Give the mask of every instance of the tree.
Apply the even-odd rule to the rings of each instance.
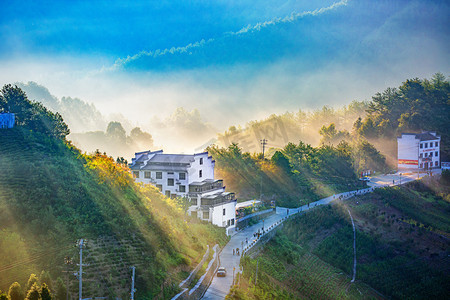
[[[35,282],[28,291],[25,300],[41,300],[40,290],[39,287],[36,282]]]
[[[42,300],[51,300],[52,298],[51,294],[50,289],[47,285],[46,283],[43,283],[41,287],[41,292],[40,292]]]
[[[69,128],[64,122],[60,114],[52,112],[42,105],[41,103],[28,100],[27,95],[19,87],[10,85],[4,86],[0,91],[0,112],[10,112],[15,113],[16,125],[25,127],[31,130],[55,137],[63,140],[70,132]]]
[[[39,281],[39,279],[36,274],[31,274],[27,282],[26,289],[26,291],[30,290],[34,283],[38,283]]]
[[[58,277],[56,283],[55,294],[55,298],[58,300],[65,300],[66,298],[67,289],[63,281],[60,277]]]
[[[23,300],[24,296],[23,298],[22,288],[21,285],[17,282],[15,282],[10,286],[8,294],[10,300]]]
[[[136,127],[131,130],[129,138],[131,146],[138,147],[142,149],[149,149],[153,147],[153,140],[152,135],[148,133],[143,131],[138,127]]]
[[[274,164],[278,166],[284,170],[288,173],[290,173],[291,169],[290,162],[289,164],[289,159],[280,151],[276,151],[272,157],[271,160]]]
[[[106,136],[110,138],[112,140],[125,143],[126,139],[126,132],[121,123],[119,122],[115,122],[113,121],[108,124],[106,132]]]
[[[8,300],[8,297],[6,293],[3,293],[0,289],[0,300]]]
[[[40,275],[39,277],[39,281],[41,285],[45,283],[51,291],[52,289],[52,280],[49,272],[43,270]]]

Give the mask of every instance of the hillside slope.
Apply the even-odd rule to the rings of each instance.
[[[276,297],[299,299],[370,299],[377,298],[406,299],[446,299],[450,291],[449,284],[450,256],[450,214],[449,177],[447,173],[442,179],[426,178],[418,182],[412,182],[400,187],[377,189],[374,193],[358,196],[333,205],[318,207],[306,213],[294,217],[286,222],[283,228],[255,259],[246,258],[243,262],[244,277],[235,293],[236,299],[256,299]],[[357,261],[356,282],[351,284],[353,260],[353,230],[347,209],[351,211],[356,227],[356,253]],[[257,260],[259,260],[258,283],[254,284]]]
[[[112,159],[100,154],[91,156],[83,155],[68,142],[20,127],[0,131],[0,290],[6,290],[16,280],[23,285],[31,273],[39,274],[43,270],[48,270],[54,279],[63,275],[65,255],[73,257],[74,263],[78,263],[77,250],[74,246],[77,239],[86,238],[91,241],[85,252],[86,262],[91,264],[85,270],[84,297],[126,297],[130,289],[130,266],[136,266],[138,296],[143,298],[171,296],[177,291],[176,283],[185,277],[191,266],[200,260],[208,244],[227,241],[224,232],[218,228],[185,217],[172,200],[166,198],[153,187],[140,187],[134,183],[126,167],[116,164]],[[71,293],[77,293],[76,278],[70,274]],[[77,267],[73,265],[67,268],[73,272]]]

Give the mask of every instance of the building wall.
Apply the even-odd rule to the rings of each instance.
[[[157,171],[143,170],[141,171],[132,171],[135,172],[139,172],[139,178],[135,178],[135,182],[141,182],[147,184],[151,184],[155,186],[159,185],[163,186],[161,191],[164,195],[168,190],[172,195],[174,194],[179,196],[183,196],[187,195],[189,188],[188,186],[189,178],[188,172],[182,172],[186,174],[186,179],[182,180],[179,179],[179,172],[175,171],[174,174],[168,174],[171,172],[165,171]],[[174,179],[174,186],[168,186],[168,178]],[[162,172],[162,179],[156,179],[156,172]],[[145,178],[145,172],[151,172],[151,178]],[[179,186],[185,185],[185,192],[180,192]]]
[[[422,148],[419,148],[419,164],[421,169],[425,169],[427,168],[426,163],[428,163],[428,169],[431,168],[439,168],[440,166],[440,137],[438,140],[430,141],[423,141],[419,144],[422,144]],[[432,166],[429,166],[431,162]],[[430,158],[430,154],[432,155]],[[436,145],[437,142],[437,147]]]
[[[189,175],[189,183],[196,182],[200,182],[206,179],[210,179],[214,180],[214,163],[211,157],[208,157],[208,153],[194,154],[194,162],[192,162],[190,168],[188,169]],[[202,175],[200,178],[200,169],[202,171]],[[199,163],[202,162],[202,164]]]
[[[415,135],[402,135],[402,137],[397,139],[398,141],[398,169],[418,169],[418,159],[419,139],[415,139]]]
[[[417,170],[418,168],[422,169],[439,168],[440,166],[440,138],[436,136],[436,140],[421,141],[417,139],[415,135],[402,135],[402,137],[398,139],[398,170]],[[430,153],[433,155],[430,158]]]
[[[226,227],[228,226],[228,222],[230,219],[230,226],[236,225],[235,224],[236,205],[237,201],[233,201],[231,202],[225,203],[224,205],[220,205],[213,207],[210,208],[210,215],[212,224],[216,225],[220,227]],[[225,210],[225,215],[223,215],[223,210]]]

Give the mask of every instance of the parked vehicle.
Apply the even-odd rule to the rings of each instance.
[[[219,267],[217,273],[217,277],[225,277],[226,275],[226,269],[223,267]]]
[[[370,178],[366,176],[364,177],[362,177],[358,180],[363,181],[370,181]]]

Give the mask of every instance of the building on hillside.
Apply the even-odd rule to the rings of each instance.
[[[15,121],[15,117],[14,113],[0,113],[0,128],[13,128],[14,126]]]
[[[234,228],[235,222],[236,201],[234,193],[225,192],[225,187],[222,180],[215,180],[214,174],[215,161],[206,152],[189,155],[187,154],[164,154],[162,150],[157,151],[146,151],[136,153],[130,165],[129,165],[136,182],[155,185],[164,194],[169,197],[187,197],[189,201],[190,205],[187,211],[189,215],[194,216],[202,220],[208,221],[218,226]]]
[[[441,162],[441,166],[442,170],[450,170],[450,162]]]
[[[399,137],[397,138],[398,144],[398,167],[399,171],[427,170],[440,167],[440,146],[441,138],[434,132],[423,132],[419,134],[411,133],[404,133]]]

